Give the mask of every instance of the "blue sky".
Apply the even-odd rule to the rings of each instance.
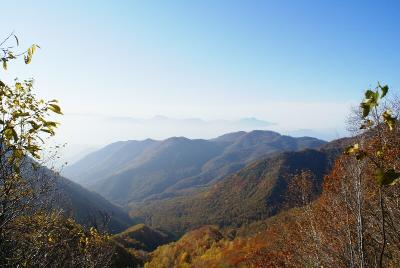
[[[74,123],[88,135],[91,130],[84,126],[88,120],[86,115],[123,116],[138,118],[149,118],[158,114],[174,118],[192,118],[237,120],[244,117],[254,117],[276,123],[280,131],[302,129],[326,129],[342,131],[350,106],[357,104],[364,89],[380,81],[387,83],[394,89],[400,87],[399,71],[400,55],[399,51],[400,5],[398,1],[180,1],[117,1],[5,1],[2,5],[2,26],[0,32],[4,37],[13,29],[20,38],[22,46],[37,42],[42,48],[29,68],[17,64],[9,70],[7,76],[36,77],[39,96],[60,99],[66,114],[66,125],[60,129],[62,139],[75,143],[90,143],[77,137],[79,133],[73,129]],[[129,137],[112,135],[95,143],[104,143]],[[155,136],[162,138],[162,131],[155,129]],[[142,138],[143,134],[135,136],[133,129],[131,138]]]

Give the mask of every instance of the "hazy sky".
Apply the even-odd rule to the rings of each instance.
[[[396,88],[400,88],[400,43],[400,1],[222,1],[40,1],[15,1],[1,1],[2,23],[0,33],[3,37],[15,29],[23,47],[36,42],[42,47],[29,67],[17,65],[8,70],[9,77],[33,77],[37,80],[36,87],[40,96],[59,99],[66,116],[59,119],[64,125],[59,132],[60,140],[76,144],[99,145],[116,140],[143,137],[140,126],[132,126],[129,137],[118,130],[108,131],[113,127],[109,120],[92,120],[93,118],[128,117],[147,119],[159,114],[177,119],[200,118],[207,121],[220,120],[238,120],[247,116],[276,123],[276,128],[282,130],[311,129],[328,129],[341,131],[350,106],[357,104],[364,89],[380,81]],[[155,127],[153,136],[164,136],[164,129]],[[192,135],[197,137],[210,136],[200,130]],[[88,135],[102,130],[101,138]],[[178,129],[184,135],[189,131]]]

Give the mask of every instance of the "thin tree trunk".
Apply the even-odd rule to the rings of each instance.
[[[386,245],[386,237],[385,222],[384,203],[382,191],[382,185],[379,189],[380,206],[381,214],[381,219],[382,237],[382,244],[379,259],[379,267],[382,268],[383,266],[383,261],[384,253]]]
[[[358,221],[357,227],[359,247],[360,261],[360,268],[364,267],[364,243],[363,231],[364,227],[363,226],[362,207],[363,203],[362,186],[362,179],[360,167],[358,171],[357,196],[357,206],[358,210],[357,217],[357,223]]]

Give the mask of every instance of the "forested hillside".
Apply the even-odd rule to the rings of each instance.
[[[23,166],[22,170],[24,178],[40,184],[44,187],[48,188],[45,199],[50,209],[55,208],[61,209],[65,216],[73,217],[77,222],[87,227],[94,226],[99,229],[113,233],[121,232],[133,224],[132,220],[122,208],[115,205],[105,199],[100,195],[94,192],[88,190],[78,184],[67,179],[61,176],[56,172],[40,165],[29,158]]]
[[[89,155],[76,163],[65,169],[64,175],[75,180],[98,192],[110,200],[123,205],[141,202],[145,200],[170,198],[177,195],[181,195],[195,187],[203,186],[217,181],[227,175],[232,174],[251,162],[259,158],[276,152],[301,150],[305,148],[317,148],[326,142],[313,138],[295,138],[281,135],[271,131],[253,131],[248,133],[242,132],[228,134],[212,140],[192,140],[185,138],[172,138],[162,141],[147,140],[143,141],[129,141],[115,143]]]
[[[159,246],[173,241],[177,238],[171,234],[164,231],[154,229],[147,226],[143,224],[138,224],[128,228],[122,232],[113,236],[114,240],[125,247],[125,248],[145,251],[149,252],[155,250]]]
[[[311,171],[314,175],[313,184],[313,195],[317,197],[320,192],[324,175],[328,174],[336,156],[344,149],[345,140],[333,141],[335,148],[328,144],[319,150],[308,149],[304,151],[279,153],[249,165],[233,175],[224,178],[219,182],[193,195],[152,202],[131,208],[130,216],[136,221],[141,221],[157,228],[162,228],[179,234],[203,225],[214,224],[223,227],[237,227],[258,220],[266,219],[284,209],[287,209],[293,205],[284,198],[288,191],[287,186],[295,174],[305,170]]]
[[[90,191],[75,183],[67,179],[61,177],[57,177],[55,187],[55,193],[59,202],[55,203],[65,211],[66,215],[69,215],[75,218],[77,222],[85,226],[95,226],[110,233],[117,233],[123,231],[134,223],[123,209],[111,203],[98,194]]]
[[[152,258],[145,267],[222,267],[297,267],[399,267],[399,236],[398,232],[399,218],[398,200],[400,188],[397,182],[400,177],[399,166],[399,127],[393,114],[399,114],[397,103],[393,106],[380,105],[388,90],[386,86],[378,85],[375,91],[370,90],[366,92],[364,100],[361,105],[361,113],[354,115],[351,122],[358,135],[352,139],[339,140],[325,146],[324,151],[342,147],[346,148],[343,154],[334,153],[332,159],[336,159],[331,171],[322,181],[322,191],[317,199],[315,194],[316,170],[309,166],[301,172],[296,172],[287,183],[285,195],[281,195],[286,202],[296,207],[279,213],[275,216],[262,221],[251,221],[237,229],[233,228],[203,227],[188,233],[176,242],[160,247],[152,253]],[[234,194],[238,196],[247,187],[241,183]],[[241,196],[241,203],[247,203],[249,196]],[[259,184],[251,188],[255,194],[260,187]],[[249,210],[255,210],[263,205],[259,204]],[[310,164],[310,158],[300,158]],[[287,167],[291,167],[294,163],[287,162]],[[232,181],[241,172],[231,177]],[[315,166],[321,167],[321,162]],[[225,195],[221,200],[227,200]]]

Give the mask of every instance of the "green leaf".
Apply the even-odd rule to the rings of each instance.
[[[375,178],[378,185],[382,186],[383,185],[391,185],[395,184],[400,177],[400,173],[395,171],[394,169],[390,169],[385,172],[383,169],[380,168],[376,170]]]
[[[381,92],[381,98],[385,97],[388,92],[389,88],[388,85],[382,86],[379,85]]]
[[[28,121],[28,122],[31,126],[33,130],[37,130],[42,126],[38,124],[34,121]]]
[[[40,128],[40,131],[48,133],[52,136],[56,134],[55,133],[53,130],[49,129],[42,128],[41,130]]]
[[[349,155],[355,155],[355,157],[357,160],[361,160],[365,158],[367,155],[367,153],[365,151],[361,150],[359,145],[358,143],[351,146],[349,146],[345,149],[344,154]]]
[[[13,127],[12,129],[12,137],[13,135],[14,142],[18,142],[18,137],[17,133]]]
[[[14,118],[21,117],[25,117],[31,115],[27,112],[14,112],[13,115]]]
[[[37,152],[40,151],[40,147],[35,145],[31,145],[26,148],[29,152],[30,153],[33,155]]]
[[[6,70],[7,70],[7,60],[3,59],[3,69]]]
[[[368,89],[365,93],[365,99],[371,99],[375,97],[375,92],[369,89],[369,91]]]
[[[22,84],[20,82],[16,82],[15,84],[15,88],[18,90],[20,90],[22,88]]]
[[[4,133],[3,131],[4,136],[7,140],[11,140],[13,138],[15,142],[18,142],[18,137],[17,133],[14,129],[13,127],[9,126],[5,129],[4,128]]]
[[[13,151],[14,157],[14,158],[18,159],[22,159],[24,155],[23,151],[20,149],[16,149]]]
[[[383,119],[384,119],[384,123],[388,126],[391,131],[392,131],[395,126],[396,122],[396,118],[392,116],[391,112],[390,110],[386,110],[382,115]]]
[[[6,128],[3,133],[4,133],[4,137],[8,140],[12,140],[11,139],[13,136],[13,132],[11,128]]]
[[[56,126],[60,123],[51,121],[46,121],[42,124],[46,127],[58,127]]]
[[[355,153],[359,151],[359,145],[358,143],[351,146],[348,146],[345,150],[345,154],[350,155]]]
[[[49,104],[48,109],[49,109],[55,113],[60,114],[62,115],[63,113],[62,114],[61,109],[58,105],[54,104]]]
[[[362,111],[362,117],[364,118],[368,116],[370,112],[371,108],[371,105],[367,103],[363,102],[360,105],[360,107]]]
[[[13,53],[14,52],[8,51],[8,53],[6,54],[8,54],[7,58],[10,59],[16,59],[16,58]]]
[[[362,112],[363,118],[367,117],[369,114],[371,109],[376,106],[378,105],[379,95],[379,94],[377,91],[375,92],[371,90],[367,90],[365,93],[365,98],[361,104],[360,105]]]

